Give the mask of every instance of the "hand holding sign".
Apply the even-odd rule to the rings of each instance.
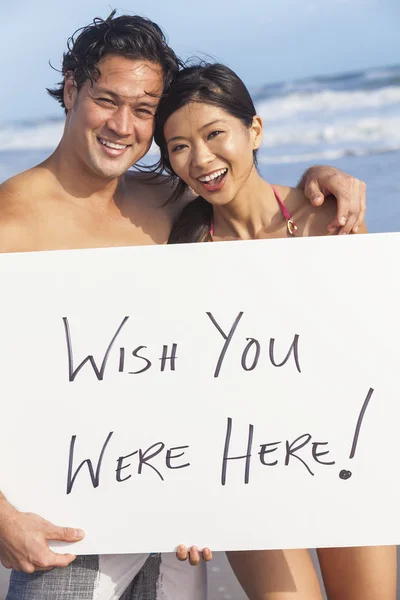
[[[31,573],[40,570],[49,570],[53,568],[67,566],[77,557],[71,554],[59,554],[51,551],[47,541],[54,540],[72,543],[82,540],[85,534],[82,530],[65,527],[58,527],[38,515],[31,513],[21,513],[3,500],[0,536],[0,561],[4,567]]]
[[[197,566],[200,562],[201,558],[207,562],[212,560],[212,553],[209,548],[205,548],[200,552],[197,546],[192,546],[188,549],[185,545],[180,545],[177,550],[176,555],[177,559],[181,561],[186,561],[189,557],[189,563],[193,566]]]

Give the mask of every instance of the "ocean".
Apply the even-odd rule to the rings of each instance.
[[[371,232],[400,231],[400,65],[325,77],[317,77],[295,81],[256,86],[251,91],[265,126],[265,138],[259,154],[259,163],[262,174],[270,182],[295,185],[306,167],[315,164],[328,164],[336,166],[367,182],[368,196],[367,225]],[[37,164],[53,151],[61,137],[64,119],[60,113],[60,118],[16,122],[0,125],[0,182]],[[218,554],[209,567],[209,600],[245,600],[245,596],[232,575],[223,555]],[[0,600],[5,598],[8,573],[0,568]],[[153,147],[147,161],[153,161],[155,151]]]
[[[368,197],[367,224],[371,232],[400,231],[400,85],[400,65],[336,75],[315,77],[301,80],[255,86],[251,90],[258,112],[263,119],[265,130],[264,142],[259,154],[259,164],[263,176],[270,182],[295,185],[306,167],[312,164],[328,164],[336,166],[367,182]],[[61,113],[59,118],[14,122],[0,125],[0,181],[31,167],[44,159],[56,146],[62,133],[64,119]],[[146,161],[153,160],[156,151],[153,147]]]

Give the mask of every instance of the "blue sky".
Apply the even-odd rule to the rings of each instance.
[[[0,69],[2,85],[0,123],[63,115],[55,101],[46,96],[45,88],[59,81],[59,75],[48,65],[49,59],[55,67],[59,67],[67,38],[79,27],[88,23],[96,16],[106,17],[114,6],[122,12],[138,13],[150,17],[164,28],[174,49],[181,56],[206,54],[231,66],[251,88],[270,82],[294,79],[319,74],[328,74],[400,63],[400,0],[236,0],[197,0],[139,0],[123,4],[110,4],[101,0],[71,0],[62,4],[56,0],[14,0],[1,7]]]

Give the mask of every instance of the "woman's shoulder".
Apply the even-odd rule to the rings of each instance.
[[[303,237],[322,236],[329,235],[327,231],[327,226],[335,217],[337,210],[336,199],[332,196],[327,197],[321,207],[314,207],[306,197],[301,189],[278,185],[274,185],[279,195],[281,200],[290,213],[292,219],[297,226],[298,236]]]

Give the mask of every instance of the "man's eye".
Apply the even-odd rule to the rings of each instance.
[[[100,102],[112,105],[115,105],[114,101],[108,98],[98,98],[98,102],[99,100]]]
[[[207,138],[208,139],[210,140],[216,137],[222,133],[224,133],[223,132],[219,130],[215,130],[215,131],[210,132]]]
[[[154,114],[151,110],[143,108],[139,108],[135,110],[137,111],[135,112],[139,113],[144,116],[148,116],[153,117],[154,115]]]

